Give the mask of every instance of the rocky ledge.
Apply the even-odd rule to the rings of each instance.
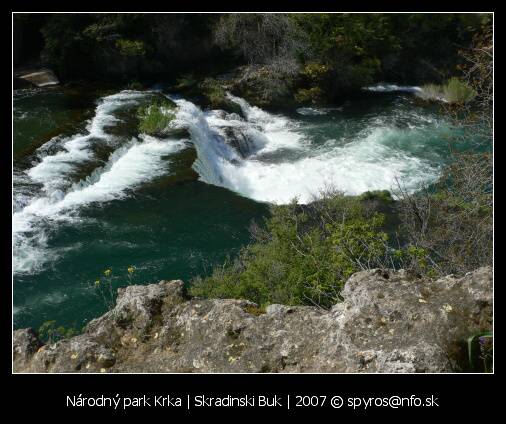
[[[453,372],[462,370],[467,352],[465,342],[470,335],[492,328],[492,269],[481,268],[461,278],[450,276],[435,281],[413,277],[404,271],[372,270],[356,273],[347,281],[342,295],[344,300],[329,310],[322,310],[317,307],[270,305],[264,314],[250,301],[188,298],[185,294],[182,281],[177,280],[142,286],[130,286],[119,290],[116,306],[104,315],[90,322],[83,334],[44,346],[32,329],[15,330],[13,337],[14,372],[396,372]]]

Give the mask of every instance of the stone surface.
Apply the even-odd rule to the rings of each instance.
[[[42,69],[34,70],[33,69],[29,70],[16,72],[15,77],[22,80],[26,81],[38,87],[42,87],[54,85],[58,85],[59,81],[54,72],[49,69]]]
[[[465,339],[477,332],[492,329],[492,269],[481,268],[461,278],[447,277],[436,281],[414,277],[403,271],[373,270],[356,273],[348,280],[342,293],[344,300],[329,311],[307,306],[271,305],[260,315],[254,303],[244,300],[186,298],[182,281],[167,281],[145,286],[132,286],[119,290],[116,306],[106,314],[90,322],[83,334],[43,347],[31,329],[14,331],[14,372],[383,372],[400,373],[423,372],[456,372],[465,364]]]

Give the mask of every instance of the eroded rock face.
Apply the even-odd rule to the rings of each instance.
[[[255,304],[246,300],[190,299],[185,296],[182,282],[178,280],[143,286],[132,286],[119,290],[115,308],[89,323],[83,334],[44,347],[31,328],[14,331],[14,372],[395,372],[458,372],[466,354],[465,339],[477,332],[490,330],[492,325],[492,269],[482,268],[459,279],[451,276],[435,281],[416,278],[403,271],[370,270],[355,274],[347,281],[343,294],[344,301],[334,306],[330,311],[304,306],[271,305],[261,314]]]

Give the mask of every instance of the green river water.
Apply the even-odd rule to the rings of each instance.
[[[168,92],[178,105],[177,124],[188,131],[187,135],[159,139],[137,134],[136,108],[157,94],[149,92],[92,89],[81,87],[23,90],[14,91],[13,246],[14,327],[39,327],[44,321],[54,320],[60,325],[78,328],[105,311],[107,306],[97,294],[94,281],[110,268],[113,287],[171,279],[189,280],[194,276],[208,274],[214,265],[233,255],[249,240],[248,227],[252,220],[260,221],[268,212],[269,203],[285,203],[298,196],[300,202],[309,202],[324,186],[331,186],[352,194],[379,189],[391,189],[397,178],[413,191],[421,183],[434,181],[447,158],[448,142],[462,131],[448,124],[437,106],[422,105],[409,89],[374,91],[329,107],[291,110],[275,114],[250,106],[242,98],[230,97],[242,107],[243,116],[217,111],[204,111],[188,100]],[[130,265],[136,267],[133,274],[126,272]]]

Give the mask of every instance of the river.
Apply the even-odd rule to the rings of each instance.
[[[94,282],[110,268],[113,288],[129,284],[156,282],[162,279],[190,279],[195,276],[208,274],[215,265],[234,255],[249,239],[248,227],[253,219],[259,222],[268,212],[269,203],[283,204],[295,199],[305,204],[318,196],[320,190],[331,187],[353,195],[372,190],[392,189],[399,182],[411,190],[435,180],[448,158],[448,142],[461,135],[461,128],[449,123],[438,106],[422,104],[410,87],[383,87],[338,104],[325,107],[308,107],[272,113],[250,105],[243,99],[229,94],[229,99],[240,106],[242,115],[215,110],[205,110],[175,93],[163,93],[178,105],[175,125],[186,130],[183,136],[161,139],[137,133],[136,111],[140,104],[159,94],[152,91],[113,91],[106,94],[91,90],[72,90],[61,88],[18,90],[14,91],[13,233],[14,327],[39,327],[44,321],[55,320],[59,325],[80,328],[88,321],[104,312],[107,307],[97,294]],[[132,274],[126,271],[131,265],[136,269]]]

